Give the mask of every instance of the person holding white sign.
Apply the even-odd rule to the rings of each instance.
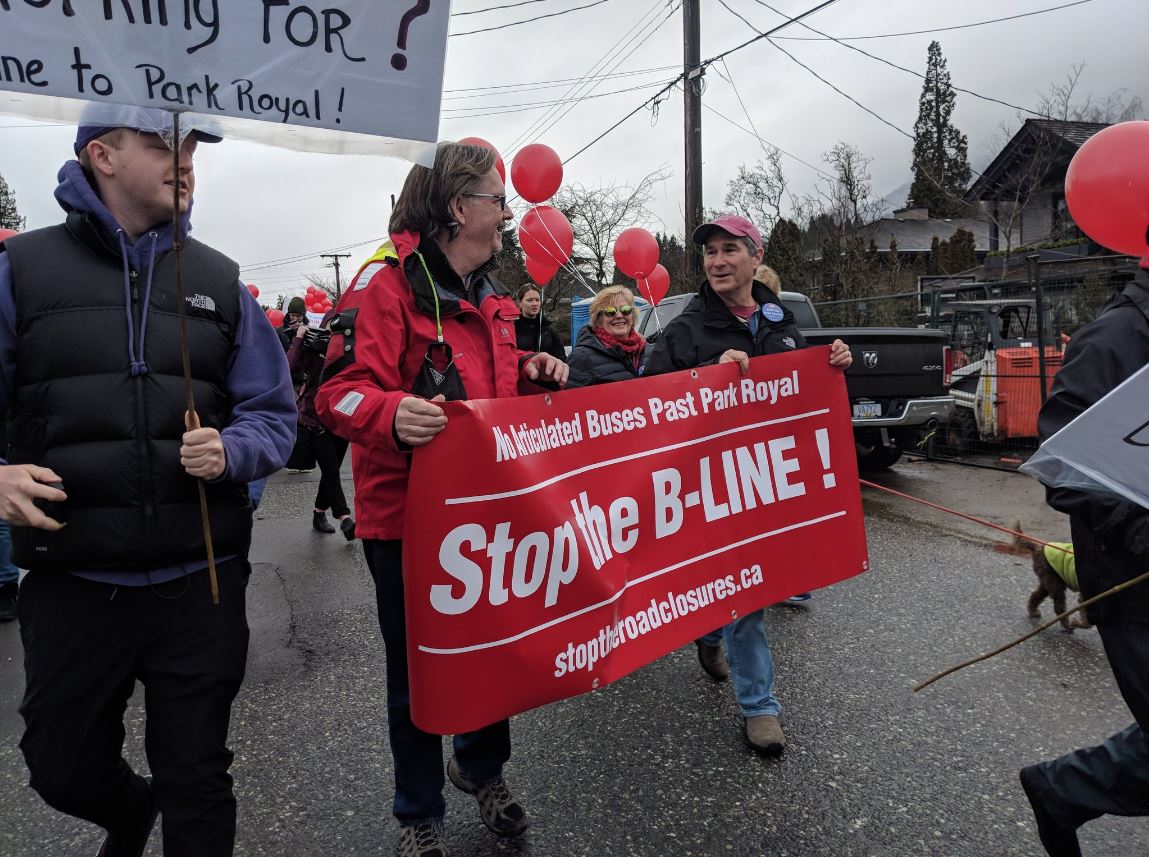
[[[252,513],[246,484],[281,468],[292,446],[296,411],[285,358],[273,330],[239,278],[237,263],[187,236],[195,182],[193,164],[197,143],[219,141],[188,123],[186,138],[173,140],[171,114],[144,108],[89,104],[76,134],[75,154],[60,171],[56,198],[67,213],[66,223],[9,238],[0,257],[0,407],[9,428],[8,460],[0,465],[0,515],[13,524],[14,559],[29,571],[20,588],[19,612],[27,684],[20,710],[26,725],[21,744],[33,787],[49,805],[107,829],[102,857],[141,856],[159,813],[166,857],[225,857],[233,851],[236,817],[227,738],[231,705],[244,676],[249,633],[244,607]],[[124,710],[138,680],[146,687],[148,780],[123,759]],[[181,317],[186,321],[195,407],[203,427],[185,428],[187,397],[182,370]],[[214,548],[219,604],[214,603],[199,498],[205,492]],[[183,244],[179,270],[173,247],[178,231]],[[181,217],[171,222],[177,192]],[[181,307],[179,277],[187,292]]]
[[[760,233],[748,219],[735,215],[725,215],[696,228],[691,239],[703,248],[706,281],[686,308],[670,323],[648,351],[642,374],[658,374],[715,364],[737,363],[744,374],[749,371],[750,357],[782,353],[807,346],[791,314],[766,285],[753,279],[764,255]],[[774,693],[774,665],[764,627],[764,610],[759,610],[738,619],[696,641],[700,663],[707,674],[718,681],[730,677],[745,721],[745,738],[755,750],[770,756],[780,756],[786,745],[779,718],[781,705]],[[853,361],[848,347],[840,340],[832,342],[829,363],[845,370]]]
[[[419,729],[411,720],[403,578],[404,507],[412,448],[431,444],[448,423],[440,400],[508,397],[539,390],[529,381],[557,388],[567,382],[567,365],[549,354],[519,351],[514,322],[520,313],[510,294],[492,275],[505,224],[513,218],[492,149],[456,143],[440,143],[433,168],[413,166],[392,213],[389,230],[396,254],[364,267],[340,301],[335,320],[325,377],[316,397],[316,411],[327,427],[354,444],[353,471],[356,486],[357,528],[376,589],[379,622],[386,649],[388,721],[395,772],[394,814],[401,825],[399,853],[405,857],[445,857],[442,738]],[[528,827],[525,811],[502,777],[512,749],[508,719],[455,738],[447,772],[453,785],[476,798],[483,822],[498,836],[516,836]]]
[[[1021,770],[1020,778],[1035,815],[1041,840],[1051,857],[1080,857],[1076,829],[1101,815],[1149,816],[1149,584],[1143,583],[1089,607],[1089,618],[1097,627],[1118,687],[1136,722],[1096,747],[1083,749]],[[1149,262],[1144,262],[1138,276],[1096,318],[1073,335],[1039,418],[1039,432],[1044,442],[1149,363]],[[1082,598],[1089,598],[1149,570],[1149,510],[1106,489],[1086,490],[1076,487],[1047,487],[1047,503],[1070,516],[1071,532]],[[1144,418],[1144,400],[1130,409],[1135,417],[1128,430]],[[1126,438],[1126,444],[1141,445],[1136,439]]]

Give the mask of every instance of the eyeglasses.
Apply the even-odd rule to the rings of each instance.
[[[501,211],[506,209],[507,194],[503,194],[499,195],[487,193],[464,193],[463,196],[479,198],[487,198],[497,200]]]
[[[620,307],[608,306],[603,308],[602,313],[608,317],[612,317],[621,312],[622,316],[629,316],[634,312],[635,307],[631,305],[627,305]]]

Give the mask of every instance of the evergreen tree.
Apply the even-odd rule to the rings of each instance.
[[[945,268],[944,252],[944,248],[938,236],[936,234],[932,237],[931,246],[928,258],[926,270],[928,274],[938,274],[943,272]]]
[[[18,213],[15,197],[4,178],[0,174],[0,229],[9,229],[20,231],[24,229],[25,221]]]
[[[675,235],[655,233],[655,237],[660,249],[660,255],[659,262],[666,268],[670,278],[670,284],[667,295],[695,292],[699,284],[687,282],[686,274],[687,249]]]
[[[967,211],[961,199],[971,178],[967,152],[967,138],[953,125],[952,116],[956,99],[939,42],[935,41],[929,45],[927,70],[919,104],[919,113],[914,127],[913,180],[908,199],[908,206],[928,209],[931,217],[959,217]]]
[[[803,236],[798,224],[782,217],[776,221],[766,243],[764,262],[778,273],[784,290],[803,292],[808,291],[807,274],[807,266],[803,249]]]
[[[959,228],[953,233],[948,242],[947,259],[950,271],[955,273],[978,266],[976,254],[976,240],[972,232]]]

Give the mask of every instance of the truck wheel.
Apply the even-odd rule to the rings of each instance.
[[[856,447],[859,469],[871,471],[887,469],[899,460],[903,453],[899,446],[885,446],[879,441],[873,445],[868,446],[856,440]]]
[[[945,441],[951,452],[959,455],[968,452],[977,437],[976,421],[972,410],[960,407],[955,409],[954,415],[945,427]]]

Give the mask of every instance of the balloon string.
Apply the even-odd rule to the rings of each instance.
[[[551,252],[550,248],[539,241],[541,246],[553,262],[558,263],[560,269],[566,270],[585,288],[590,292],[592,296],[596,296],[597,292],[589,284],[574,264],[568,259],[564,261]],[[559,247],[559,243],[554,235],[549,228],[544,219],[540,216],[538,221],[551,239],[556,249]]]

